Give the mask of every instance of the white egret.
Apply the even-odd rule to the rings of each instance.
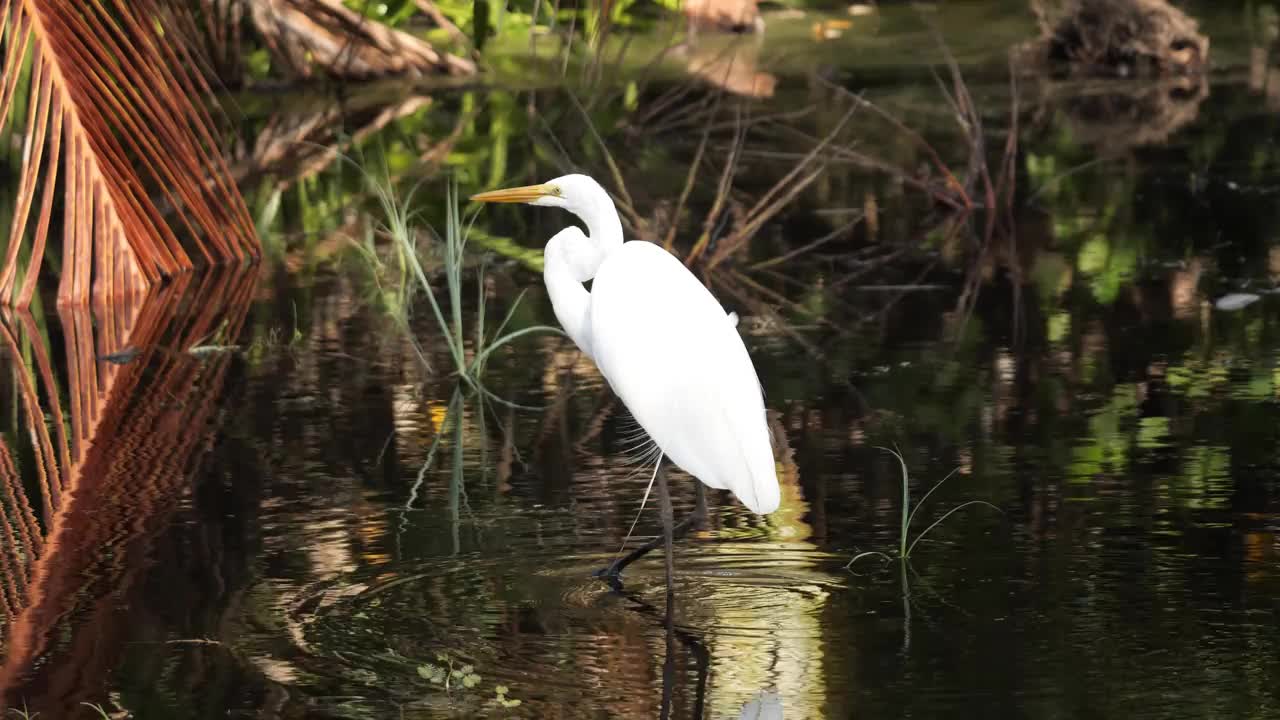
[[[544,278],[556,316],[568,335],[595,363],[609,384],[666,458],[712,488],[729,489],[749,510],[768,515],[779,507],[780,493],[760,383],[748,352],[736,328],[737,316],[727,313],[711,293],[678,259],[653,242],[624,241],[619,216],[607,192],[591,177],[573,173],[542,184],[481,193],[470,199],[482,202],[522,203],[566,209],[585,222],[587,233],[574,225],[554,234],[544,249]],[[661,456],[655,469],[666,545],[668,587],[673,572],[671,543],[676,532]],[[626,565],[657,545],[656,540],[610,566],[604,573],[615,579]],[[699,513],[703,511],[699,486]],[[583,285],[592,280],[590,293]]]

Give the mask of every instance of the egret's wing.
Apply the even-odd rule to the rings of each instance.
[[[726,312],[709,292],[677,259],[655,244],[633,241],[611,254],[600,267],[591,291],[590,321],[595,362],[634,417],[672,461],[711,487],[730,489],[750,509],[762,515],[774,511],[779,505],[779,489],[759,382],[746,348],[733,322],[726,322]]]

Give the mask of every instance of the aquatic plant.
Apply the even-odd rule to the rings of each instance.
[[[459,664],[445,652],[436,653],[435,663],[424,663],[416,667],[418,676],[434,685],[441,686],[447,694],[460,687],[464,691],[473,689],[480,684],[482,677],[476,672],[473,664],[467,663]],[[509,697],[509,687],[499,684],[494,687],[494,696],[490,702],[505,708],[514,708],[522,704],[521,700]]]
[[[482,264],[477,274],[477,305],[470,354],[467,347],[468,333],[463,320],[463,270],[468,231],[463,229],[456,183],[451,180],[446,188],[446,220],[444,238],[437,237],[442,253],[445,301],[436,298],[436,290],[419,260],[418,229],[409,207],[414,194],[412,189],[402,202],[396,195],[388,178],[379,179],[366,173],[372,191],[383,211],[385,219],[381,229],[392,239],[401,268],[400,292],[406,308],[414,295],[414,283],[426,298],[446,345],[456,373],[465,384],[485,397],[509,404],[486,389],[481,381],[487,362],[496,350],[523,336],[542,332],[562,334],[558,328],[545,325],[536,325],[509,332],[504,332],[523,299],[523,291],[517,296],[503,319],[491,333],[486,327],[486,302],[484,269]],[[431,366],[411,333],[406,333],[424,367]],[[367,248],[365,253],[376,262],[378,257]],[[407,315],[397,318],[402,324],[407,323]]]
[[[112,720],[111,716],[101,704],[82,702],[81,705],[90,709],[96,712],[98,717],[104,720]]]
[[[474,666],[470,664],[464,664],[456,667],[453,659],[445,653],[437,653],[436,660],[439,664],[426,663],[417,667],[418,675],[432,683],[443,686],[447,693],[458,684],[466,689],[474,688],[480,681],[482,677],[474,671]]]
[[[880,449],[892,454],[898,461],[901,468],[902,490],[901,519],[896,560],[905,561],[909,560],[916,545],[938,526],[953,514],[967,507],[978,505],[989,507],[999,513],[1000,509],[988,502],[981,500],[969,500],[950,509],[912,539],[910,535],[910,527],[916,514],[932,494],[956,473],[955,469],[932,487],[912,509],[910,501],[910,483],[909,472],[904,458],[898,451],[881,447]],[[869,557],[879,557],[887,561],[896,559],[889,554],[881,551],[865,551],[856,555],[844,566],[847,570],[860,560]]]

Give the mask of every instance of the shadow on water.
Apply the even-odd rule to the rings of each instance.
[[[130,718],[739,717],[1274,717],[1280,704],[1280,484],[1280,212],[1276,50],[1243,37],[1220,17],[1204,20],[1220,65],[1210,73],[1155,82],[1028,73],[1010,84],[1008,49],[1035,30],[984,3],[944,4],[938,15],[970,85],[993,174],[1015,132],[1014,200],[992,233],[981,210],[959,217],[939,197],[957,197],[943,170],[979,189],[972,146],[927,65],[945,62],[918,18],[885,2],[877,18],[771,15],[766,39],[709,40],[644,77],[623,73],[570,96],[559,84],[420,91],[388,84],[330,96],[242,98],[249,112],[234,168],[253,194],[272,260],[259,275],[185,277],[132,306],[3,316],[0,326],[0,557],[4,703],[52,718],[97,717],[83,701]],[[675,612],[667,615],[662,563],[646,559],[628,569],[625,595],[590,577],[623,545],[648,481],[633,423],[591,363],[560,336],[527,335],[489,360],[485,383],[521,409],[459,393],[445,339],[424,306],[402,292],[405,268],[374,230],[363,178],[335,158],[338,146],[405,188],[422,183],[415,211],[439,219],[445,170],[467,191],[544,180],[574,167],[626,183],[628,229],[702,258],[695,267],[735,312],[764,384],[783,488],[782,509],[763,519],[714,492],[709,526],[677,547]],[[489,259],[483,284],[468,266],[463,297],[468,328],[483,295],[490,323],[516,307],[509,330],[553,322],[540,280],[540,245],[568,218],[507,207],[479,216],[469,246]],[[955,514],[916,547],[910,563],[844,565],[860,552],[898,547],[900,468],[876,446],[900,447],[917,497],[953,469],[957,475],[922,509],[917,530],[964,500],[988,500],[1003,512]],[[807,186],[751,233],[740,233],[776,183],[800,167]],[[870,111],[848,112],[858,93],[919,134],[912,138]],[[680,475],[672,485],[678,514],[694,506],[693,481]],[[644,508],[632,544],[657,531],[656,509]],[[422,261],[434,282],[441,264],[424,232]]]

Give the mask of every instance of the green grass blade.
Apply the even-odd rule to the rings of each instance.
[[[911,543],[903,557],[908,559],[916,544],[917,544],[923,539],[937,526],[953,514],[971,505],[981,505],[989,507],[999,513],[1003,514],[1000,509],[987,501],[979,500],[970,500],[959,505],[953,508],[936,520],[927,528]]]
[[[494,333],[495,338],[501,336],[505,328],[509,323],[520,304],[527,293],[527,289],[522,289],[513,302],[511,307]]]
[[[560,329],[549,326],[541,325],[529,327],[514,331],[495,340],[487,347],[474,359],[473,364],[480,363],[487,359],[492,352],[518,338],[536,332],[544,332],[560,334],[564,334]]]
[[[877,445],[877,449],[883,450],[893,455],[900,463],[902,478],[902,498],[899,545],[899,552],[901,557],[906,552],[909,523],[909,472],[904,458],[897,450]]]
[[[430,468],[442,438],[445,434],[445,430],[454,414],[455,404],[461,395],[456,390],[442,420],[440,429],[438,428],[423,464],[420,468],[414,483],[411,487],[409,496],[404,504],[404,510],[411,510],[420,489]]]
[[[475,352],[479,353],[483,350],[485,343],[485,313],[486,309],[485,272],[485,265],[482,260],[477,275],[477,316],[474,343]],[[477,365],[477,372],[483,372],[483,365]]]
[[[866,551],[854,556],[844,567],[844,569],[849,569],[860,560],[864,558],[877,556],[881,558],[886,562],[890,562],[894,559],[885,553],[878,551]]]
[[[926,502],[931,495],[944,483],[958,472],[960,468],[957,467],[941,480],[937,483],[919,500],[911,511],[907,519],[907,523],[908,529],[911,524],[916,514]]]

